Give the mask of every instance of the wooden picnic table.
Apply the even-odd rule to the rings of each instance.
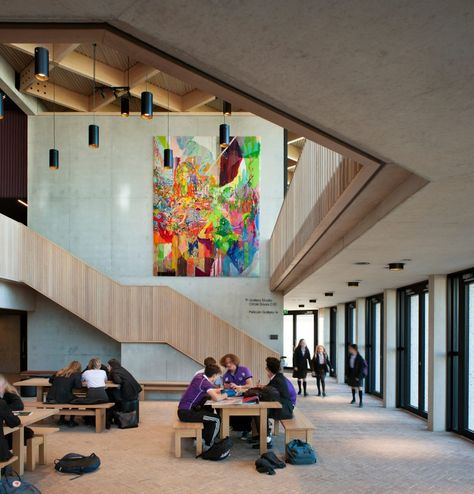
[[[260,438],[260,454],[267,453],[267,422],[269,409],[280,409],[282,405],[278,402],[262,402],[251,404],[242,404],[242,398],[237,397],[233,397],[220,401],[215,401],[209,400],[205,403],[220,412],[221,420],[221,429],[220,433],[222,438],[229,436],[230,432],[230,416],[254,416],[260,418],[260,428],[259,432]]]
[[[36,387],[36,395],[37,401],[43,402],[44,394],[47,388],[51,387],[51,383],[50,383],[48,378],[31,378],[20,381],[14,383],[14,387]],[[120,386],[110,381],[107,381],[106,388],[117,388]],[[75,394],[77,394],[85,391],[87,388],[84,387],[74,391]]]
[[[31,412],[30,415],[24,416],[18,416],[21,422],[20,426],[14,428],[4,427],[4,434],[6,435],[11,433],[13,435],[12,446],[13,455],[17,457],[17,460],[12,464],[13,468],[19,475],[23,475],[24,471],[26,449],[24,446],[24,427],[29,426],[55,415],[56,411],[55,410],[41,409],[33,409],[25,408],[24,412]]]

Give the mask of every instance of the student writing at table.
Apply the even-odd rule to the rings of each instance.
[[[216,379],[221,373],[219,366],[210,364],[206,367],[203,373],[195,375],[182,397],[178,406],[178,417],[183,422],[202,422],[204,427],[203,430],[203,449],[206,450],[212,446],[219,432],[220,426],[220,418],[215,412],[203,404],[209,399],[216,401],[220,401],[227,398],[226,394],[215,388],[214,384]]]
[[[3,375],[0,375],[0,402],[2,402],[2,408],[11,412],[24,410],[24,404],[15,387],[10,384]],[[34,434],[32,429],[25,427],[24,430],[24,444],[26,445],[27,440],[31,438]],[[12,436],[10,433],[7,437],[7,440],[11,450],[12,444]]]
[[[83,372],[82,377],[83,385],[87,386],[87,394],[85,399],[81,400],[74,400],[75,403],[107,403],[109,399],[106,390],[107,373],[101,368],[102,364],[99,358],[92,358],[89,362],[87,370]]]
[[[81,388],[82,384],[81,379],[81,363],[76,360],[71,362],[68,366],[59,370],[52,376],[49,379],[51,386],[47,394],[46,401],[48,403],[70,403],[76,398],[73,394],[73,389]],[[74,416],[70,416],[69,421],[66,421],[64,416],[61,416],[59,422],[60,425],[66,424],[70,427],[74,427],[78,425],[74,420]]]

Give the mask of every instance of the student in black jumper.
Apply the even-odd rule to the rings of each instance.
[[[51,386],[47,394],[46,401],[48,403],[70,403],[76,398],[73,394],[73,389],[79,389],[82,387],[81,376],[81,363],[76,360],[71,362],[68,366],[59,370],[52,376],[49,379]],[[65,421],[64,416],[60,416],[59,424],[67,424],[70,428],[78,425],[74,420],[74,416],[70,416],[69,421]]]
[[[359,399],[359,407],[362,408],[363,406],[363,392],[364,370],[365,362],[363,357],[359,354],[358,348],[356,344],[349,344],[348,350],[350,355],[349,361],[348,384],[352,389],[352,399],[351,404],[354,404],[356,401],[356,392],[358,389]]]
[[[326,351],[323,345],[318,345],[315,350],[315,352],[312,361],[312,369],[313,375],[317,381],[318,396],[321,396],[321,386],[322,388],[322,396],[326,397],[325,380],[326,374],[330,372],[331,368],[331,364]]]
[[[0,374],[0,400],[2,409],[11,412],[24,410],[24,406],[23,402],[16,389],[11,385],[9,383],[4,376]],[[28,439],[32,438],[34,434],[33,430],[28,427],[24,427],[24,444],[26,445]],[[6,437],[11,450],[12,444],[12,434],[10,434]]]
[[[311,358],[309,350],[304,339],[300,339],[299,344],[295,347],[293,357],[293,378],[296,378],[298,383],[298,395],[301,395],[302,392],[301,381],[303,381],[304,396],[307,396],[307,385],[306,380],[308,369],[308,367],[311,368]]]
[[[12,453],[10,452],[11,446],[11,441],[10,439],[10,445],[4,435],[3,428],[4,424],[9,427],[13,428],[19,426],[21,422],[19,417],[15,416],[9,408],[4,400],[0,398],[0,463],[8,460],[12,457]]]

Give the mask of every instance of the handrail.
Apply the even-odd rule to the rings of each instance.
[[[24,283],[119,342],[155,342],[166,343],[198,362],[202,362],[207,355],[221,356],[229,352],[237,354],[254,372],[255,378],[264,378],[265,357],[278,356],[276,352],[171,288],[166,286],[138,286],[122,285],[96,270],[64,249],[20,223],[0,214],[0,278]]]

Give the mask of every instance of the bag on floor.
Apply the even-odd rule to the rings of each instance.
[[[0,482],[0,494],[42,494],[37,487],[30,483],[22,480],[21,477],[8,466],[5,469],[4,474]]]
[[[301,440],[297,439],[289,442],[286,447],[286,459],[287,463],[295,465],[304,465],[313,464],[317,461],[315,452],[314,451],[310,444]]]
[[[126,412],[122,412],[118,411],[114,413],[114,419],[119,429],[123,429],[134,428],[138,427],[137,411]]]
[[[230,455],[230,452],[233,445],[232,440],[228,437],[214,443],[208,450],[197,456],[205,460],[216,461],[224,460],[226,458]]]
[[[69,453],[62,458],[55,460],[55,468],[58,472],[79,475],[96,471],[99,467],[101,463],[99,457],[93,453],[89,456],[85,456],[75,453]]]

